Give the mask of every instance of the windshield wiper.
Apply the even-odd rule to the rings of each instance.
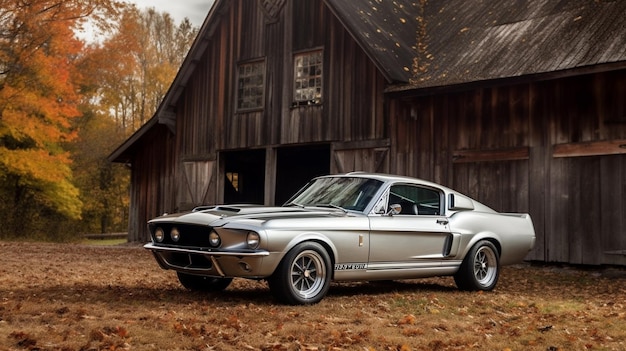
[[[328,204],[317,204],[314,206],[319,207],[328,207],[338,209],[344,212],[344,213],[348,213],[348,211],[344,208],[340,206],[330,203],[326,203]]]
[[[305,208],[305,206],[301,204],[294,202],[291,202],[284,204],[283,207],[289,207],[294,206],[302,208]]]

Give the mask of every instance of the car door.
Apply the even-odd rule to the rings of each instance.
[[[446,254],[446,247],[451,239],[447,218],[442,215],[444,196],[438,189],[410,184],[395,184],[388,190],[380,201],[377,207],[369,217],[370,221],[370,247],[368,269],[375,270],[425,268],[439,265]],[[391,213],[379,210],[383,208],[388,209],[393,205],[401,205],[400,213]]]

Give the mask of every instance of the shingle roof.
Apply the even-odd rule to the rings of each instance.
[[[626,68],[626,0],[323,0],[374,62],[390,83],[399,83],[388,90],[418,89],[454,85],[479,81],[524,76],[619,62],[620,68]],[[109,156],[109,160],[115,162],[127,162],[128,150],[150,129],[158,123],[172,126],[172,110],[207,45],[207,41],[216,29],[220,15],[228,8],[231,0],[216,0],[178,74],[152,120],[141,128]],[[423,10],[423,21],[417,20]]]
[[[329,6],[380,69],[390,82],[412,82],[406,88],[423,88],[552,72],[609,63],[626,62],[626,1],[622,0],[357,0],[325,0]]]

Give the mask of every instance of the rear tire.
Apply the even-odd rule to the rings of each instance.
[[[270,290],[274,297],[281,302],[293,305],[304,305],[315,304],[322,300],[328,291],[330,284],[330,279],[332,274],[331,267],[331,261],[328,252],[320,244],[313,242],[304,242],[299,244],[289,251],[280,263],[273,275],[268,280]]]
[[[186,273],[176,272],[180,283],[186,288],[193,291],[210,292],[215,292],[222,291],[228,287],[232,281],[232,278],[227,278],[211,277],[187,274]]]
[[[500,269],[499,262],[499,254],[494,244],[486,240],[482,240],[474,245],[467,254],[463,261],[459,270],[454,276],[455,283],[459,289],[469,291],[489,291],[493,290],[497,283],[499,276]]]

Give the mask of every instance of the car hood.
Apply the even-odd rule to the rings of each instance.
[[[276,207],[249,205],[221,205],[185,213],[166,215],[151,220],[150,223],[164,222],[203,225],[218,227],[233,223],[241,222],[261,224],[260,222],[266,222],[281,219],[301,219],[324,218],[335,218],[356,215],[339,209],[331,208],[309,207],[305,208],[295,207]]]

